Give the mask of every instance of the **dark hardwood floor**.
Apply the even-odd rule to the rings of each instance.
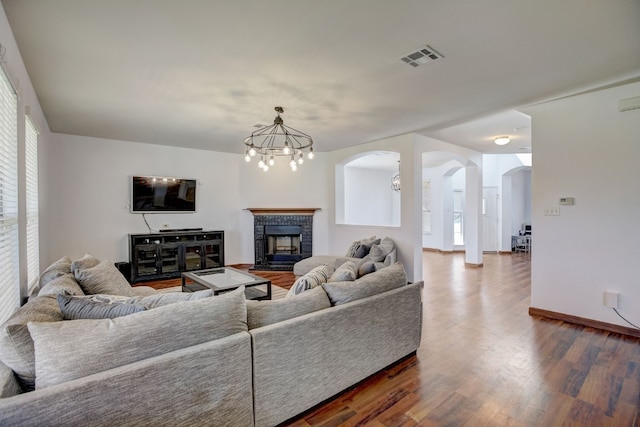
[[[294,274],[290,271],[256,271],[250,270],[251,264],[238,264],[229,266],[269,279],[272,283],[272,284],[286,289],[290,288],[295,280]],[[176,279],[160,280],[140,283],[137,285],[146,286],[150,286],[156,289],[163,289],[181,285],[181,278]]]
[[[637,426],[640,401],[640,339],[528,315],[530,300],[530,261],[526,254],[500,255],[484,254],[484,268],[464,268],[464,254],[445,254],[424,251],[423,331],[422,342],[417,354],[379,373],[286,424],[292,426],[585,426]],[[280,280],[293,282],[292,273],[278,273],[290,276]]]

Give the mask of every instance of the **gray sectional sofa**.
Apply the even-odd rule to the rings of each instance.
[[[130,296],[120,302],[146,307],[139,312],[111,319],[60,320],[62,314],[56,311],[57,295],[39,295],[22,307],[22,339],[26,330],[30,335],[35,366],[35,390],[26,392],[24,381],[4,363],[0,363],[0,425],[53,426],[183,425],[250,426],[275,426],[309,409],[417,350],[420,344],[422,324],[421,283],[407,284],[402,264],[394,264],[354,281],[326,283],[292,297],[269,301],[245,301],[243,288],[211,298],[206,293]],[[33,313],[37,304],[53,314],[54,320],[42,321],[46,316],[31,314],[36,321],[26,321],[25,312]],[[0,340],[16,333],[17,321],[0,326]],[[79,302],[89,297],[76,296]]]
[[[313,269],[321,265],[328,265],[334,268],[337,268],[349,261],[356,263],[360,275],[364,275],[397,262],[397,252],[394,241],[388,237],[380,238],[373,236],[372,237],[359,240],[352,242],[351,246],[346,250],[345,255],[315,255],[301,260],[293,265],[293,272],[296,277],[300,277],[306,274]]]

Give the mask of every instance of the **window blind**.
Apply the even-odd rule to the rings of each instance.
[[[30,116],[27,115],[25,126],[25,159],[26,181],[26,238],[27,260],[27,280],[30,292],[38,282],[39,274],[39,219],[38,184],[38,131]]]
[[[0,322],[6,320],[20,304],[19,265],[18,213],[17,130],[17,95],[4,70],[0,66]]]

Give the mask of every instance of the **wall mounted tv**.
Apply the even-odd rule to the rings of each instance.
[[[183,213],[196,212],[196,189],[197,181],[193,179],[185,179],[168,177],[146,176],[133,176],[131,180],[131,213]]]

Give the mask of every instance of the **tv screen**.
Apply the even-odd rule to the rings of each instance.
[[[135,213],[149,213],[160,212],[164,213],[191,212],[196,212],[196,180],[165,177],[143,176],[132,176],[132,190],[131,211]]]

